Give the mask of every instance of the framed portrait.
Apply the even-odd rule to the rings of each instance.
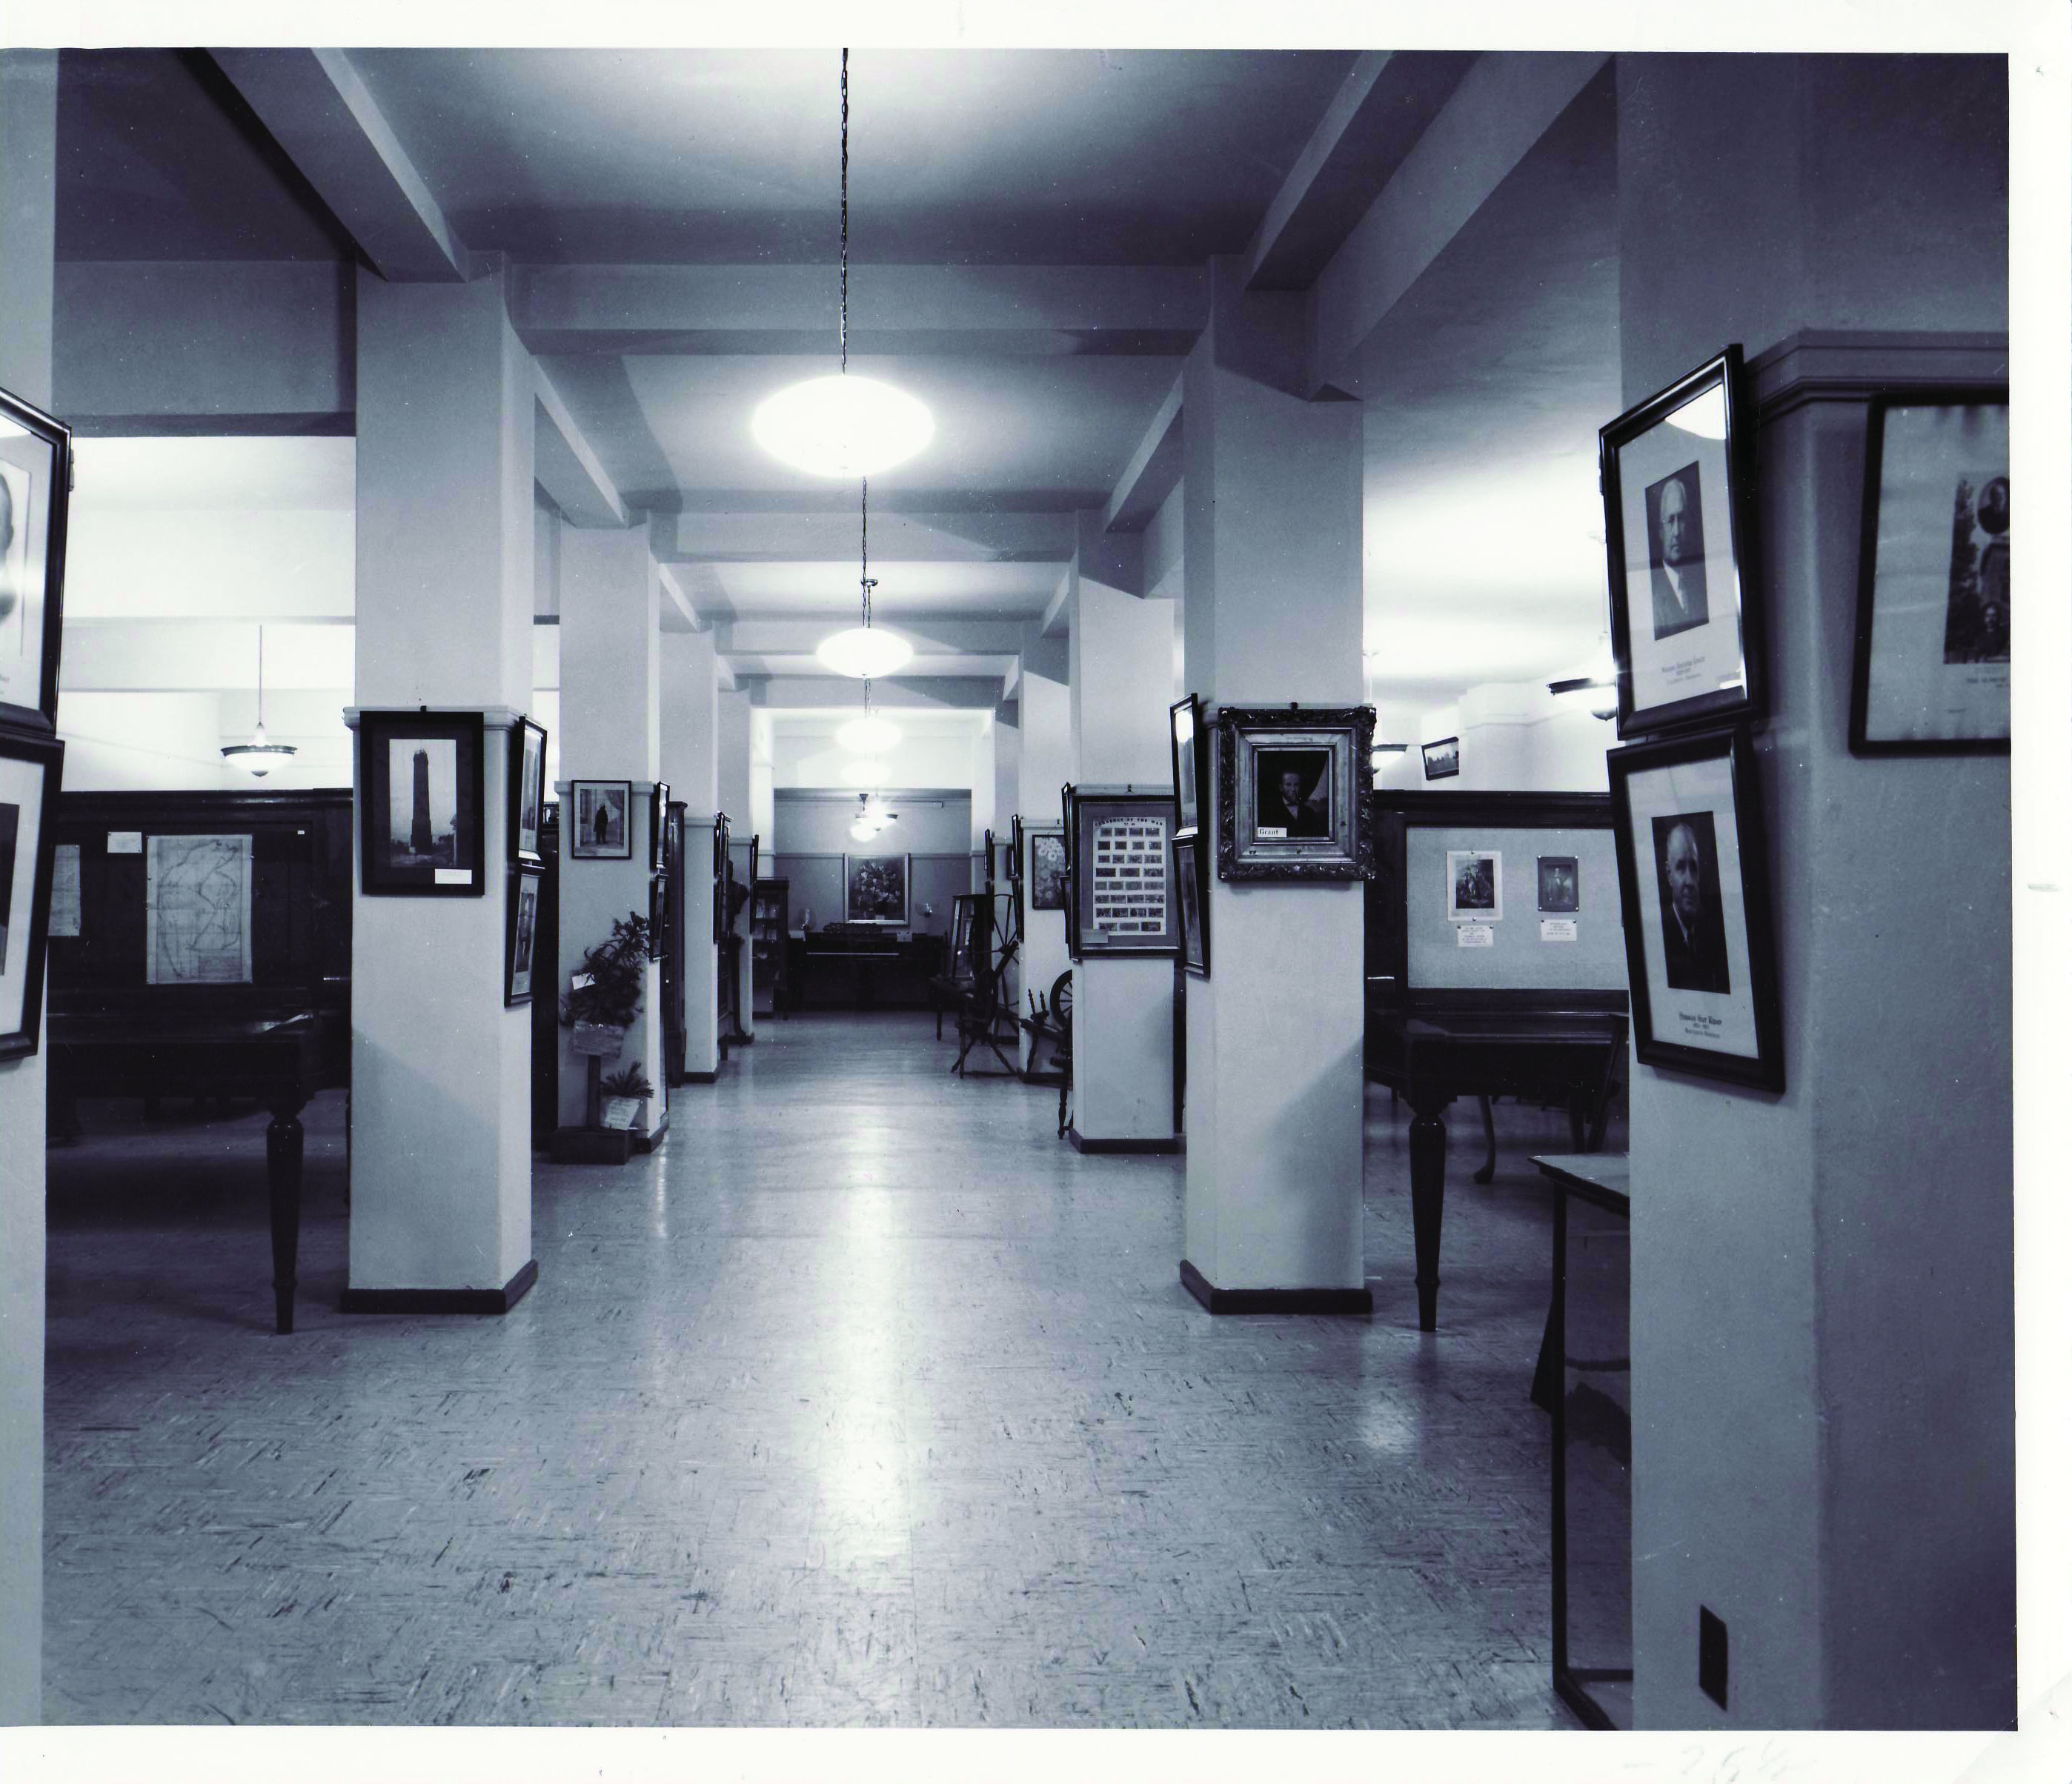
[[[1577,858],[1572,855],[1536,856],[1537,908],[1541,913],[1574,913],[1580,909],[1580,872]]]
[[[1202,863],[1205,839],[1198,830],[1174,838],[1172,847],[1180,924],[1180,957],[1186,970],[1194,977],[1209,978],[1208,896]]]
[[[570,782],[569,800],[573,814],[569,829],[570,858],[576,859],[630,859],[632,855],[630,822],[632,790],[631,781],[584,781]]]
[[[650,958],[660,962],[668,956],[668,926],[667,921],[668,878],[665,873],[652,873],[650,879],[649,923],[651,942]]]
[[[480,712],[362,711],[357,728],[361,847],[361,890],[368,895],[482,896],[485,894],[483,719]]]
[[[0,1060],[31,1055],[38,1052],[53,887],[59,798],[65,745],[52,735],[0,729]]]
[[[505,1004],[508,1007],[532,1002],[541,871],[520,865],[509,869],[508,876]]]
[[[2008,390],[2001,388],[1880,394],[1870,404],[1848,747],[1856,755],[2002,753],[2010,749],[2010,443]]]
[[[1753,749],[1744,727],[1618,748],[1608,755],[1636,1056],[1645,1063],[1771,1090],[1785,1088],[1765,847]]]
[[[545,812],[545,730],[532,721],[522,717],[511,728],[509,853],[513,863],[537,866],[545,864],[540,840]]]
[[[1460,770],[1460,742],[1457,736],[1422,744],[1422,753],[1424,778],[1429,781],[1458,776]]]
[[[652,787],[649,798],[649,867],[651,873],[660,873],[664,868],[667,817],[671,789],[667,782],[657,781]]]
[[[731,863],[730,859],[730,820],[724,812],[716,814],[712,825],[712,903],[713,916],[713,938],[716,945],[722,943],[731,931],[734,913],[730,907]]]
[[[1307,710],[1224,707],[1218,716],[1218,874],[1221,879],[1368,879],[1374,871],[1374,846],[1363,793],[1370,781],[1369,759],[1375,716],[1371,707]]]
[[[1066,907],[1066,847],[1062,827],[1051,826],[1030,826],[1023,830],[1027,851],[1026,882],[1030,908],[1037,911],[1063,911]]]
[[[1179,945],[1178,893],[1170,844],[1177,830],[1176,801],[1170,795],[1075,786],[1067,806],[1068,945],[1075,959],[1111,955],[1174,954]]]
[[[846,855],[844,858],[845,921],[852,923],[873,923],[891,928],[906,928],[910,924],[911,855],[902,853],[882,855]]]
[[[1018,888],[1024,880],[1023,852],[1024,826],[1020,814],[1017,813],[1011,817],[1010,839],[1008,853],[1008,874],[1010,884]]]
[[[1178,803],[1179,835],[1189,835],[1201,828],[1201,814],[1208,803],[1204,781],[1208,756],[1203,747],[1200,702],[1191,692],[1170,708],[1174,785]]]
[[[750,838],[749,849],[749,880],[751,890],[754,885],[762,876],[760,873],[760,833],[753,833]]]
[[[1759,710],[1759,605],[1753,584],[1752,504],[1746,457],[1752,431],[1745,406],[1741,349],[1734,345],[1600,429],[1600,458],[1610,589],[1611,642],[1618,673],[1617,733],[1623,738]]]
[[[1502,851],[1469,848],[1445,851],[1446,916],[1449,922],[1493,923],[1503,918]]]
[[[62,594],[72,462],[72,437],[69,428],[10,393],[0,390],[0,720],[43,731],[55,731],[62,627]]]

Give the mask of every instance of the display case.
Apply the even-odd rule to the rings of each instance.
[[[786,943],[789,931],[789,881],[784,879],[763,879],[754,882],[751,908],[751,940],[754,1014],[775,1015],[783,1011],[787,996]]]

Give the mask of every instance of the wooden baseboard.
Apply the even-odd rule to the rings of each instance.
[[[538,1278],[537,1261],[528,1261],[501,1289],[395,1289],[377,1290],[346,1289],[340,1298],[339,1311],[347,1314],[504,1314],[521,1301]]]
[[[1084,1154],[1176,1154],[1184,1151],[1184,1138],[1179,1135],[1136,1138],[1108,1139],[1083,1137],[1074,1125],[1067,1129],[1067,1138],[1075,1150]]]
[[[643,1154],[652,1153],[668,1130],[668,1119],[665,1113],[655,1125],[644,1130],[635,1134],[632,1149]]]
[[[1368,1289],[1219,1289],[1211,1284],[1191,1263],[1183,1258],[1179,1269],[1182,1283],[1206,1310],[1215,1314],[1318,1314],[1371,1317],[1373,1310],[1372,1292]]]
[[[711,1071],[685,1072],[680,1074],[675,1081],[678,1084],[709,1085],[716,1083],[719,1074],[717,1070]]]

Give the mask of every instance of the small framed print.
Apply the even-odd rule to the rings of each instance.
[[[361,830],[361,891],[369,895],[484,896],[487,884],[484,857],[484,720],[481,712],[361,711],[357,726],[358,783]]]
[[[62,624],[62,597],[72,465],[72,436],[69,428],[5,391],[0,391],[0,720],[48,732],[56,729]]]
[[[668,955],[667,913],[668,877],[665,873],[654,873],[651,875],[649,923],[651,941],[650,956],[657,962],[665,960]]]
[[[59,800],[65,744],[52,736],[11,729],[0,730],[0,1060],[34,1055],[39,1049],[47,942],[51,923]]]
[[[1429,781],[1458,776],[1460,770],[1460,744],[1457,736],[1424,744],[1421,746],[1424,778]]]
[[[1778,1092],[1785,1087],[1781,1031],[1776,997],[1767,867],[1753,748],[1745,728],[1741,727],[1614,748],[1608,756],[1636,1055],[1644,1063]]]
[[[852,923],[874,923],[889,928],[906,928],[910,923],[911,855],[902,853],[881,855],[849,855],[845,857],[845,921]]]
[[[1180,945],[1178,896],[1170,843],[1177,830],[1175,802],[1171,795],[1137,793],[1124,788],[1074,786],[1066,803],[1069,847],[1067,945],[1074,958],[1175,954]]]
[[[664,868],[667,816],[670,798],[670,789],[668,782],[656,781],[651,788],[649,800],[649,865],[651,873],[660,873]]]
[[[1483,850],[1449,850],[1445,858],[1447,888],[1446,916],[1449,921],[1482,925],[1503,918],[1502,852]]]
[[[2001,753],[2010,749],[2010,447],[2008,395],[2005,388],[1881,394],[1870,404],[1848,747],[1855,755]]]
[[[1019,888],[1024,880],[1023,852],[1025,829],[1021,815],[1017,813],[1012,815],[1008,863],[1008,876],[1011,885]]]
[[[513,863],[543,866],[540,834],[544,819],[546,732],[537,724],[522,717],[511,728],[509,852]]]
[[[731,885],[730,820],[724,812],[715,814],[712,827],[712,904],[713,916],[713,938],[715,945],[722,944],[731,932],[734,913],[730,908]]]
[[[630,781],[584,781],[570,782],[569,800],[574,816],[569,829],[570,856],[575,859],[631,859],[632,855],[630,822],[633,788]]]
[[[1208,897],[1202,868],[1203,836],[1198,832],[1176,837],[1172,843],[1174,876],[1178,889],[1181,942],[1180,957],[1186,970],[1194,977],[1209,978]]]
[[[1355,880],[1373,877],[1374,846],[1362,793],[1370,780],[1369,758],[1375,715],[1371,707],[1310,710],[1225,707],[1218,716],[1218,876],[1221,879]]]
[[[542,872],[521,865],[509,869],[507,915],[506,981],[504,1003],[509,1007],[532,1002],[536,943]]]
[[[1026,879],[1030,909],[1036,911],[1063,911],[1066,907],[1067,858],[1063,828],[1054,826],[1027,826],[1023,831],[1027,853]]]
[[[1580,909],[1580,878],[1577,859],[1572,855],[1536,856],[1537,879],[1537,908],[1543,913],[1574,913]]]
[[[1201,708],[1198,696],[1191,693],[1170,707],[1171,746],[1174,781],[1178,813],[1178,835],[1191,835],[1201,827],[1201,814],[1207,805],[1204,784],[1207,758],[1202,743]]]
[[[1751,508],[1741,349],[1734,345],[1600,429],[1600,458],[1610,589],[1611,642],[1618,673],[1617,734],[1624,738],[1759,710],[1759,607],[1752,584]]]

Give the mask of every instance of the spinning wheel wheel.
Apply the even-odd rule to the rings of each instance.
[[[1071,1022],[1073,1000],[1073,974],[1069,969],[1054,978],[1050,993],[1051,1018],[1060,1036],[1053,1048],[1053,1059],[1061,1072],[1058,1124],[1059,1134],[1063,1135],[1068,1125],[1072,1069]]]

